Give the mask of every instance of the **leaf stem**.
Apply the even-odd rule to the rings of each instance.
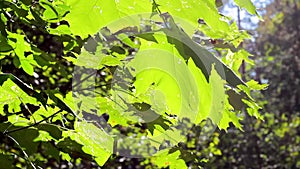
[[[165,17],[162,16],[162,13],[158,6],[160,6],[155,2],[157,1],[153,0],[153,3],[156,9],[160,16],[163,20],[164,23],[167,27],[167,19],[166,21]]]

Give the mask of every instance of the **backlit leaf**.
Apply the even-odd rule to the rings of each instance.
[[[83,145],[82,150],[86,153],[91,155],[95,157],[95,161],[101,166],[106,162],[112,153],[113,151],[113,142],[114,144],[113,138],[106,133],[105,134],[104,130],[96,126],[92,123],[89,123],[85,121],[80,121],[82,122],[76,122],[75,127],[75,132],[71,132],[71,131],[63,133],[68,136],[69,136],[78,143]]]
[[[70,13],[64,18],[69,22],[70,26],[70,29],[72,33],[80,36],[85,39],[88,35],[93,35],[103,27],[109,23],[117,19],[121,16],[118,11],[114,0],[108,0],[104,1],[100,0],[91,0],[87,1],[81,0],[67,0],[66,2],[70,7]]]
[[[261,16],[257,13],[256,8],[252,2],[250,1],[252,0],[234,0],[235,3],[241,8],[245,8],[250,14],[255,15],[253,14],[257,15],[261,20]]]

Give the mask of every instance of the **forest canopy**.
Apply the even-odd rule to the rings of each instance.
[[[242,30],[232,18],[221,13],[220,9],[225,5],[221,1],[207,0],[192,1],[146,0],[119,1],[111,0],[102,1],[96,0],[1,0],[0,5],[0,131],[1,136],[0,149],[0,168],[101,168],[114,168],[130,166],[134,168],[181,168],[210,166],[223,152],[220,148],[220,135],[230,135],[229,130],[248,131],[250,124],[242,122],[253,117],[258,123],[265,123],[264,117],[259,110],[265,105],[260,99],[260,91],[266,89],[268,85],[261,82],[260,76],[265,76],[254,63],[256,51],[249,52],[244,44],[251,36],[248,31]],[[264,20],[250,0],[234,0],[236,6],[261,20]],[[255,77],[248,75],[245,71],[256,72]],[[264,43],[263,36],[254,43]],[[271,48],[264,47],[269,53]],[[257,65],[266,63],[262,61]]]

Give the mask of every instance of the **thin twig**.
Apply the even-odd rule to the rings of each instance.
[[[29,158],[29,157],[26,152],[25,152],[17,141],[18,140],[16,140],[12,137],[8,135],[7,134],[8,138],[9,138],[17,144],[17,145],[20,149],[24,155],[25,157],[33,168],[36,169],[35,165],[33,163]]]
[[[166,27],[167,25],[167,19],[166,21],[165,17],[162,16],[162,13],[158,6],[158,5],[155,0],[153,0],[154,6],[155,4],[156,9],[160,16],[162,18],[165,25]]]
[[[24,106],[25,108],[30,114],[33,119],[34,123],[36,123],[36,119],[34,117],[32,112],[31,111],[23,101],[22,98],[18,97],[18,98]]]
[[[81,83],[89,78],[97,73],[98,72],[94,72],[90,74],[86,77],[80,80],[79,81],[79,82],[72,86],[73,88],[77,86]]]
[[[162,14],[159,8],[158,9],[158,5],[155,0],[153,0],[153,4],[154,3],[157,10],[160,15]]]
[[[60,110],[55,113],[49,116],[38,122],[27,126],[14,129],[9,131],[6,130],[2,133],[5,135],[7,135],[11,133],[26,129],[37,125],[55,116],[59,113],[63,111],[64,110]]]

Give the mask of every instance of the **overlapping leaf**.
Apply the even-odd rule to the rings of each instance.
[[[134,60],[132,61],[131,66],[135,69],[136,81],[135,80],[136,93],[134,93],[138,96],[145,92],[152,86],[154,90],[158,90],[162,93],[165,98],[166,102],[168,108],[163,109],[162,111],[166,111],[172,114],[178,115],[184,117],[193,117],[198,110],[197,106],[199,98],[197,94],[198,93],[196,83],[186,65],[184,61],[174,46],[167,42],[167,37],[163,34],[159,33],[153,35],[158,42],[159,43],[152,42],[148,42],[142,39],[142,45]],[[164,98],[154,98],[162,96],[154,95],[151,102],[154,106],[162,103],[158,103]],[[149,102],[150,100],[146,100],[144,101]]]
[[[34,66],[37,66],[37,64],[33,57],[33,55],[31,54],[27,56],[25,56],[25,52],[30,52],[31,50],[30,44],[26,41],[24,40],[25,36],[23,35],[13,33],[9,33],[9,35],[8,37],[16,40],[16,42],[12,41],[13,40],[8,41],[9,43],[14,49],[15,54],[17,55],[20,62],[20,64],[24,71],[30,75],[33,75],[34,71]]]
[[[218,30],[222,32],[227,32],[229,29],[229,25],[221,15],[219,15],[218,11],[215,5],[215,1],[213,0],[201,0],[197,1],[193,0],[186,0],[182,1],[178,0],[172,1],[173,2],[169,1],[157,0],[157,4],[161,5],[159,7],[162,12],[168,12],[173,16],[175,17],[176,22],[182,23],[179,25],[184,28],[184,29],[189,35],[194,32],[188,31],[191,30],[196,30],[198,23],[198,19],[203,19],[207,25],[209,25],[211,29],[216,30]],[[187,26],[191,26],[192,24],[192,29]],[[188,21],[189,24],[184,24]]]
[[[114,144],[113,138],[103,131],[103,129],[99,128],[92,123],[87,123],[86,121],[82,121],[80,122],[76,122],[75,127],[75,132],[69,131],[62,133],[66,136],[69,136],[74,140],[80,144],[83,145],[82,150],[86,153],[91,155],[95,157],[95,161],[101,166],[106,162],[112,153],[113,151],[113,142]]]

